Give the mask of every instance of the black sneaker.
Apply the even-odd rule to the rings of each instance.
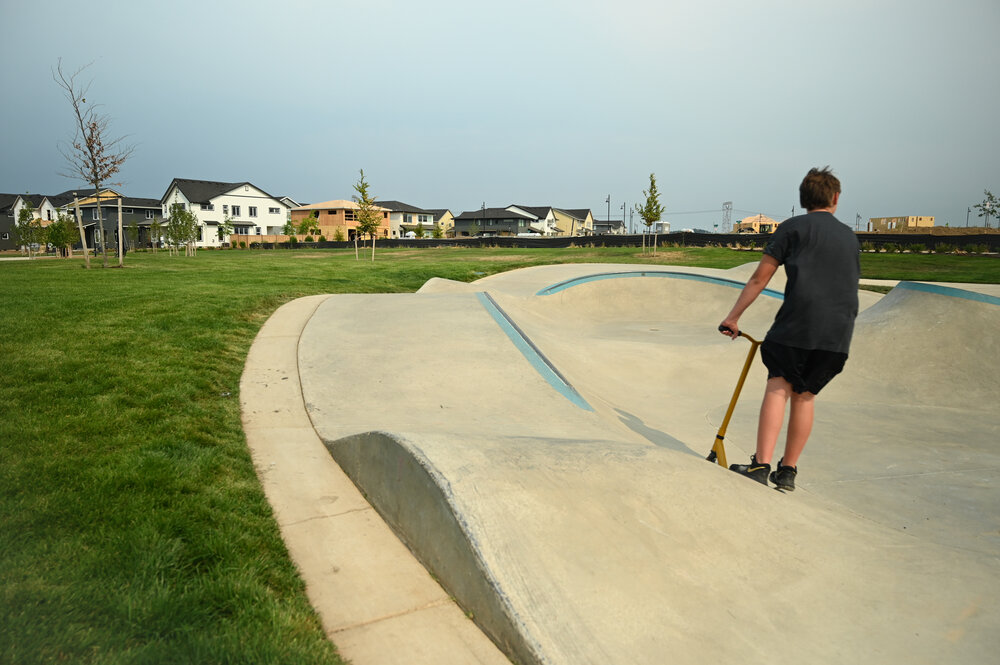
[[[751,455],[751,464],[734,464],[729,467],[730,470],[753,479],[766,486],[768,483],[768,475],[771,471],[771,464],[761,464],[757,463],[755,455]]]
[[[770,480],[776,485],[777,489],[787,491],[793,491],[795,488],[795,479],[797,472],[797,467],[782,465],[783,459],[778,462],[776,470],[770,474]]]

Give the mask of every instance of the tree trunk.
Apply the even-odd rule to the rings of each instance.
[[[85,231],[82,222],[79,206],[79,200],[75,197],[74,200],[75,214],[80,235],[82,250],[85,261],[85,266],[89,271],[90,267],[89,255],[85,237]]]
[[[108,258],[106,248],[106,241],[103,224],[103,213],[101,208],[100,187],[100,183],[95,183],[95,194],[97,206],[97,211],[99,235],[99,246],[100,246],[103,258],[103,267],[108,268]]]
[[[118,240],[117,244],[118,248],[118,257],[119,267],[123,267],[123,251],[124,239],[122,223],[122,198],[118,196],[118,225]]]
[[[375,245],[376,237],[375,233],[372,233],[372,255],[371,260],[374,261],[375,259]]]

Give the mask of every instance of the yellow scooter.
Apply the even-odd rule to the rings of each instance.
[[[737,335],[746,338],[751,342],[751,347],[746,359],[744,366],[727,411],[710,452],[706,459],[712,462],[716,462],[724,468],[728,468],[724,446],[724,438],[728,425],[756,352],[761,342],[741,331]],[[730,329],[720,326],[719,330],[723,332]]]

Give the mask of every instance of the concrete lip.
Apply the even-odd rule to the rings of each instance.
[[[462,615],[464,611],[513,661],[526,663],[766,662],[788,657],[810,662],[987,662],[999,649],[1000,511],[997,401],[1000,307],[995,302],[902,286],[883,297],[862,291],[863,306],[848,367],[819,399],[814,434],[800,466],[799,490],[786,496],[705,462],[748,349],[714,332],[753,266],[722,270],[574,264],[523,269],[464,284],[433,279],[417,294],[332,296],[287,304],[262,331],[249,360],[242,394],[248,441],[290,548],[315,599],[331,578],[329,557],[347,561],[367,523],[388,522],[398,539],[445,587],[409,589],[402,577],[433,579],[410,562],[391,586],[398,597],[359,621],[346,618],[329,634],[355,662],[392,662],[387,654],[372,659],[372,643],[354,639],[386,617],[404,617],[426,637],[429,623],[413,621],[411,608],[451,615],[440,631],[464,630],[455,642],[477,645],[452,662],[487,662],[502,657]],[[764,370],[756,363],[725,438],[730,461],[746,458],[752,450]],[[300,393],[283,402],[260,386],[286,383],[250,359],[286,367],[292,346]],[[270,402],[281,428],[288,408],[307,414],[310,424],[294,431],[310,444],[267,444],[286,435],[257,404]],[[760,299],[743,318],[744,329],[762,336],[781,301],[777,295]],[[282,356],[256,353],[272,322],[287,344]],[[382,571],[368,584],[326,594],[374,594]],[[331,536],[319,527],[339,519],[345,530]],[[346,511],[339,513],[318,497],[335,495]],[[343,518],[364,515],[362,526]]]

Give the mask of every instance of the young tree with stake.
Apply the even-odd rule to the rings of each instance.
[[[648,230],[653,224],[661,220],[665,207],[660,204],[658,191],[656,185],[655,174],[650,173],[650,185],[648,190],[644,190],[643,194],[646,198],[645,202],[642,206],[636,205],[635,209],[642,219]],[[655,256],[656,239],[654,235],[654,241],[652,251]],[[645,236],[643,239],[643,249],[645,253]]]
[[[360,169],[360,180],[353,186],[357,193],[353,198],[359,208],[355,211],[357,234],[370,234],[372,239],[372,262],[375,257],[375,241],[377,232],[381,224],[382,214],[376,205],[375,196],[369,193],[369,185],[366,181],[363,169]]]

